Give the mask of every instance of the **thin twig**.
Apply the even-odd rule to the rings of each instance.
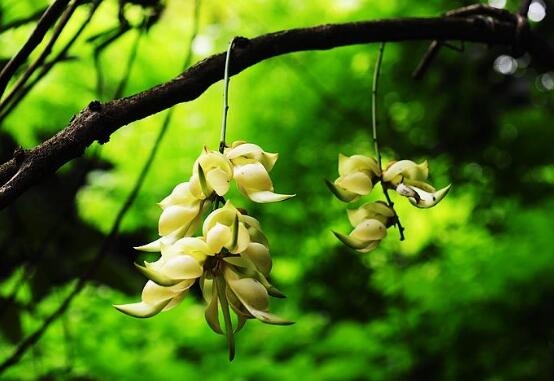
[[[10,367],[17,363],[22,356],[39,340],[51,324],[64,314],[73,300],[82,290],[88,281],[93,275],[105,257],[118,234],[120,226],[126,214],[133,204],[138,195],[155,158],[161,143],[169,127],[172,114],[170,110],[159,131],[151,151],[142,168],[133,188],[120,209],[113,223],[111,230],[104,240],[101,246],[85,273],[81,276],[71,292],[56,309],[43,322],[38,329],[21,341],[17,347],[7,359],[0,363],[0,374]],[[199,11],[201,0],[195,0],[193,28],[191,35],[185,60],[185,67],[189,66],[192,59],[192,42],[198,33]]]
[[[74,0],[65,11],[61,17],[50,39],[44,49],[34,62],[29,66],[15,84],[8,95],[0,102],[0,113],[12,99],[25,85],[28,80],[32,75],[45,61],[50,54],[54,45],[69,21],[77,7],[81,4],[81,0]]]
[[[517,20],[516,16],[504,9],[495,8],[491,6],[483,4],[471,4],[473,5],[466,6],[449,11],[444,14],[445,17],[456,17],[473,18],[485,16],[493,18],[498,21],[516,22]],[[433,40],[429,46],[425,54],[412,74],[412,78],[416,80],[422,79],[442,46],[449,46],[445,40]]]
[[[433,40],[429,46],[425,54],[416,68],[412,74],[412,78],[416,80],[422,79],[430,65],[432,61],[436,56],[438,52],[443,44],[443,42],[437,40]]]
[[[399,231],[401,241],[405,240],[404,233],[404,228],[401,223],[397,213],[394,208],[394,204],[390,198],[387,187],[383,184],[383,171],[381,154],[379,148],[377,132],[377,99],[378,81],[383,58],[385,44],[383,41],[380,46],[374,72],[372,88],[372,125],[374,148],[378,163],[380,173],[379,174],[382,189],[388,205],[393,210],[395,217],[395,224]]]
[[[15,56],[11,58],[9,62],[5,66],[0,73],[0,99],[3,94],[9,81],[16,71],[22,65],[43,39],[47,32],[60,16],[71,0],[55,0],[44,13],[38,22],[36,27],[29,38]]]
[[[92,19],[98,8],[102,0],[94,0],[92,4],[86,19],[82,23],[78,29],[72,37],[54,58],[43,65],[30,83],[29,83],[17,93],[9,105],[0,115],[0,122],[4,120],[20,103],[23,99],[36,85],[39,81],[45,77],[56,64],[66,60],[70,49],[84,31]]]

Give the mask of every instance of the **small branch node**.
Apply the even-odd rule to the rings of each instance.
[[[21,147],[17,147],[14,151],[13,156],[16,162],[16,163],[20,164],[26,159],[27,155],[28,152],[24,149]]]
[[[88,106],[89,110],[94,112],[98,112],[102,110],[102,106],[101,102],[97,100],[94,100],[90,102]]]
[[[247,48],[250,44],[251,43],[250,39],[247,38],[242,36],[236,36],[233,41],[234,47],[238,49],[242,49]]]

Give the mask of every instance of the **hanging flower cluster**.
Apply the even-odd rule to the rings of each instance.
[[[399,194],[408,198],[410,203],[419,208],[430,208],[439,203],[446,195],[450,189],[450,185],[438,190],[426,182],[429,173],[427,160],[419,164],[409,160],[394,161],[389,163],[382,171],[377,160],[373,158],[361,155],[354,155],[350,157],[339,154],[339,176],[334,182],[326,181],[327,185],[337,198],[347,203],[356,201],[362,196],[368,195],[376,184],[380,181],[385,193],[389,190],[394,190]],[[336,236],[346,245],[362,253],[368,252],[376,248],[382,239],[386,236],[388,227],[398,223],[398,217],[392,205],[379,201],[366,203],[357,209],[347,209],[349,219],[354,229],[348,236],[335,232]]]
[[[280,201],[295,196],[275,193],[269,174],[278,158],[278,154],[265,152],[257,145],[239,141],[224,149],[223,153],[205,148],[194,164],[193,173],[189,181],[177,185],[171,193],[159,203],[162,210],[158,227],[160,239],[135,249],[162,253],[157,261],[135,266],[149,279],[142,292],[142,302],[115,306],[119,311],[132,316],[142,318],[150,317],[172,308],[180,302],[198,278],[207,305],[205,316],[210,327],[217,333],[227,335],[231,360],[234,355],[234,333],[241,329],[247,319],[257,319],[265,323],[283,325],[293,323],[269,313],[269,296],[284,297],[268,280],[272,265],[267,238],[264,234],[258,221],[228,201],[219,209],[219,205],[234,179],[241,193],[251,200],[260,203]],[[237,317],[234,329],[229,308],[233,310]],[[223,330],[218,317],[221,311],[224,321]],[[202,226],[201,236],[193,236]],[[212,210],[202,223],[202,216]]]

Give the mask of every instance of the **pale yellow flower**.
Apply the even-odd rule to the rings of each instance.
[[[374,249],[379,245],[380,241],[386,237],[388,227],[394,223],[395,215],[394,211],[384,203],[379,201],[363,204],[360,208],[348,210],[348,218],[355,229],[347,236],[340,233],[334,232],[338,239],[342,241],[345,245],[362,253],[366,253]]]
[[[184,182],[176,186],[170,195],[163,199],[159,204],[163,210],[159,220],[159,235],[164,236],[169,235],[180,230],[181,236],[193,234],[198,226],[200,220],[201,210],[205,201],[196,198],[191,192],[189,182]]]
[[[231,161],[234,166],[257,163],[261,163],[268,172],[270,172],[278,159],[278,153],[269,153],[264,151],[260,146],[242,141],[237,141],[232,144],[230,148],[226,148],[224,152],[225,156]]]
[[[190,191],[190,182],[184,182],[176,186],[171,193],[158,204],[163,210],[159,219],[158,228],[161,238],[148,244],[134,248],[141,251],[156,252],[160,252],[162,245],[168,246],[172,244],[182,237],[193,235],[200,226],[202,213],[210,203],[206,200],[198,200]]]
[[[258,146],[254,144],[242,142],[235,142],[231,147],[225,150],[225,155],[232,163],[234,167],[234,178],[241,193],[254,202],[263,203],[282,201],[294,196],[295,195],[278,194],[273,192],[274,188],[269,173],[272,169],[278,157],[277,153],[268,153],[264,151]]]
[[[180,302],[198,278],[207,304],[205,315],[208,324],[213,330],[226,336],[231,360],[234,355],[234,333],[241,329],[248,319],[257,319],[265,323],[285,325],[293,323],[269,313],[269,296],[284,297],[268,280],[272,265],[268,241],[256,219],[240,211],[228,200],[224,206],[211,212],[202,223],[202,237],[189,237],[198,230],[203,212],[214,203],[218,204],[229,189],[229,183],[234,177],[241,192],[255,202],[269,202],[283,200],[293,196],[273,193],[273,186],[269,174],[279,155],[265,152],[257,145],[241,142],[237,142],[223,154],[205,149],[195,163],[190,181],[177,185],[170,195],[159,203],[163,210],[159,222],[160,239],[135,249],[162,253],[157,261],[135,266],[148,278],[140,302],[113,306],[124,313],[139,318],[150,317],[172,308]],[[238,318],[235,328],[229,311],[234,310]],[[219,321],[220,311],[224,319],[224,330]]]
[[[246,249],[250,240],[250,236],[247,227],[241,220],[241,213],[234,207],[230,201],[227,201],[224,207],[218,209],[208,215],[203,224],[202,231],[208,246],[213,254],[219,253],[223,248],[232,253],[239,253]]]
[[[203,265],[209,253],[209,249],[206,243],[200,238],[185,237],[168,246],[162,245],[160,258],[157,262],[147,263],[143,266],[137,265],[138,269],[149,279],[142,292],[142,301],[138,303],[119,305],[114,305],[118,310],[131,316],[143,318],[153,316],[159,312],[171,309],[183,299],[187,291],[203,273]]]
[[[409,160],[402,160],[397,162],[392,162],[383,173],[383,182],[385,186],[394,189],[401,195],[407,197],[411,204],[419,208],[429,208],[434,206],[440,202],[446,195],[450,189],[451,184],[441,189],[437,190],[426,182],[429,173],[427,161],[418,164]]]
[[[233,168],[231,163],[224,155],[217,151],[208,150],[206,146],[200,156],[193,165],[193,174],[190,180],[190,191],[197,199],[205,199],[212,195],[213,192],[220,196],[225,195],[229,189],[231,179],[233,178]]]
[[[339,153],[339,177],[333,182],[327,181],[328,188],[342,201],[351,202],[356,200],[361,196],[369,194],[372,190],[375,183],[378,182],[380,174],[379,166],[376,160],[370,157],[359,155],[355,155],[348,157]]]

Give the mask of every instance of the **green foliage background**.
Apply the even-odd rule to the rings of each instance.
[[[492,66],[501,49],[466,44],[464,53],[443,49],[422,82],[409,77],[427,46],[423,43],[387,44],[381,78],[380,137],[386,159],[430,160],[432,183],[439,187],[453,182],[451,193],[437,208],[417,211],[401,199],[394,199],[406,229],[407,241],[399,242],[396,229],[372,254],[360,255],[341,246],[329,230],[350,232],[344,204],[331,197],[322,180],[337,177],[337,154],[372,154],[370,128],[371,74],[378,46],[353,46],[329,51],[298,53],[265,61],[231,79],[228,141],[247,140],[281,155],[272,175],[277,192],[298,194],[293,200],[271,205],[254,205],[234,191],[231,200],[259,219],[269,238],[274,262],[273,280],[289,299],[272,303],[272,310],[297,322],[291,327],[274,327],[251,321],[238,336],[237,360],[228,363],[224,339],[212,333],[204,322],[203,306],[196,291],[177,308],[147,320],[136,320],[117,312],[110,304],[137,301],[144,281],[131,264],[138,258],[131,246],[155,240],[159,209],[155,204],[190,175],[192,163],[204,145],[217,148],[221,113],[222,83],[218,83],[193,102],[176,106],[173,122],[138,199],[124,221],[122,234],[100,272],[67,312],[17,365],[4,374],[5,380],[162,380],[171,379],[242,380],[554,380],[554,237],[552,233],[554,170],[553,95],[536,84],[543,71],[519,59],[520,68],[512,75],[500,75]],[[165,115],[161,113],[118,130],[107,144],[90,148],[84,158],[67,165],[53,178],[28,193],[0,216],[0,237],[4,258],[0,272],[1,328],[0,359],[7,357],[22,336],[32,331],[59,302],[86,267],[133,185]],[[60,130],[73,115],[93,99],[110,100],[121,78],[137,31],[131,31],[107,48],[101,57],[106,88],[98,95],[89,37],[117,24],[117,1],[104,0],[84,37],[70,53],[77,58],[58,65],[1,125],[3,159],[16,144],[29,148]],[[199,34],[193,46],[194,62],[224,49],[234,35],[253,36],[275,30],[319,24],[404,16],[433,16],[466,3],[461,1],[289,0],[223,2],[203,0]],[[177,76],[186,49],[192,21],[192,1],[169,0],[160,21],[143,37],[124,93],[130,95]],[[31,13],[48,2],[1,0],[2,23]],[[0,34],[0,56],[11,57],[28,35],[32,24]],[[34,276],[20,288],[15,301],[6,302],[28,266]],[[84,5],[61,38],[67,40],[88,12]],[[532,26],[548,37],[553,28],[547,12],[546,20]],[[131,22],[140,16],[140,6],[128,4],[125,11]],[[508,0],[508,8],[515,9],[519,3]]]

